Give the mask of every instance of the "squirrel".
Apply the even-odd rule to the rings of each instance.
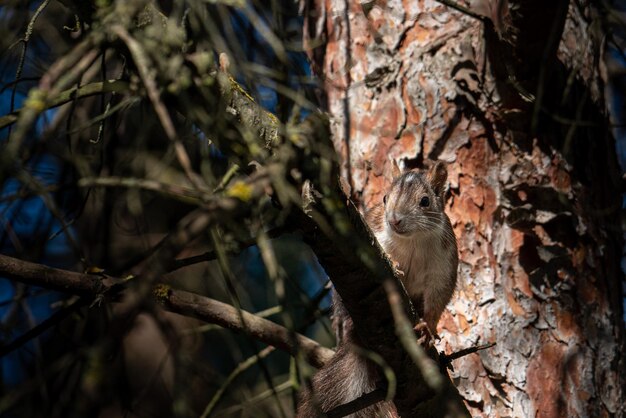
[[[444,211],[444,196],[448,173],[445,163],[437,162],[427,171],[407,170],[403,174],[393,160],[392,169],[393,181],[382,202],[365,212],[365,219],[380,244],[401,274],[401,279],[415,309],[424,321],[416,325],[416,329],[426,327],[435,333],[437,324],[456,287],[458,259],[457,244],[450,220]],[[333,327],[337,335],[338,344],[335,356],[313,376],[310,386],[302,392],[296,417],[303,418],[316,417],[374,390],[382,376],[377,366],[353,348],[361,345],[353,327],[352,321],[338,294],[333,293]],[[350,415],[349,418],[396,417],[397,413],[392,402],[379,402]]]

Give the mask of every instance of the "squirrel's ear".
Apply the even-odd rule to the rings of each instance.
[[[442,196],[445,189],[448,174],[446,164],[442,162],[438,161],[429,169],[427,174],[427,178],[435,194],[439,196]]]
[[[390,158],[391,162],[391,171],[392,179],[396,179],[398,177],[402,174],[401,170],[396,160],[392,158]]]

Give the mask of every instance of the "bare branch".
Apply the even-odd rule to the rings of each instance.
[[[172,184],[164,183],[156,180],[135,178],[115,177],[95,177],[93,178],[81,178],[78,182],[78,187],[109,187],[133,189],[134,188],[158,193],[162,195],[191,203],[201,204],[213,197],[208,193]]]
[[[345,404],[336,407],[325,414],[329,418],[341,418],[366,408],[369,406],[381,401],[385,399],[386,390],[380,389],[375,389],[375,390],[359,397]]]
[[[299,351],[303,352],[307,362],[316,367],[320,367],[327,362],[333,354],[332,350],[323,347],[314,341],[299,334],[295,334],[295,338],[290,337],[290,331],[279,325],[243,310],[240,311],[245,327],[244,327],[239,319],[240,315],[235,307],[213,299],[188,292],[174,289],[161,285],[154,290],[157,297],[169,311],[191,316],[209,323],[214,323],[235,331],[241,332],[245,330],[249,335],[265,343],[287,352],[295,356]]]
[[[333,354],[332,350],[322,347],[314,341],[299,334],[294,338],[286,328],[243,310],[239,311],[231,305],[206,297],[180,290],[162,284],[156,286],[153,292],[154,298],[169,311],[196,318],[209,323],[213,323],[238,332],[245,332],[251,337],[285,351],[292,355],[302,352],[306,360],[315,367],[321,367]],[[0,254],[0,275],[19,282],[77,295],[94,297],[103,296],[110,298],[119,296],[126,286],[124,280],[117,278],[108,278],[53,268],[43,265],[24,261]]]
[[[76,80],[91,65],[98,55],[98,51],[94,49],[90,37],[53,65],[48,72],[42,77],[39,88],[31,89],[16,121],[16,128],[9,141],[2,156],[3,167],[9,167],[20,151],[25,137],[41,113],[49,107],[50,97],[56,98],[60,92]],[[61,77],[58,81],[56,77]]]
[[[50,98],[46,103],[44,110],[50,109],[62,105],[71,101],[101,94],[114,92],[119,93],[129,93],[131,92],[129,83],[119,80],[111,80],[104,82],[96,82],[88,84],[84,86],[71,88],[60,93],[55,97]],[[13,112],[0,117],[0,129],[4,128],[13,124],[18,120],[20,113],[23,109],[18,109]]]
[[[247,370],[261,359],[265,358],[274,351],[274,346],[269,346],[252,356],[251,356],[239,364],[228,376],[213,396],[205,408],[200,418],[205,418],[209,416],[213,410],[218,404],[229,385],[242,373]]]
[[[161,100],[159,91],[155,80],[149,70],[150,63],[142,47],[128,32],[123,26],[114,26],[111,30],[126,44],[130,51],[147,92],[148,96],[151,101],[155,111],[168,138],[174,145],[176,156],[183,170],[191,183],[199,190],[205,190],[206,186],[201,176],[194,172],[192,168],[190,159],[183,145],[177,135],[173,122],[167,109]]]
[[[426,382],[431,389],[438,393],[442,391],[444,384],[443,378],[435,362],[429,358],[422,346],[416,343],[414,330],[405,312],[402,310],[401,297],[397,287],[390,281],[386,281],[384,285],[392,312],[394,319],[396,333],[402,345],[409,355],[414,363],[420,368]]]
[[[436,1],[449,7],[466,15],[481,21],[485,21],[485,17],[473,11],[468,8],[450,0],[436,0]]]
[[[442,360],[445,365],[449,365],[452,361],[458,359],[467,355],[475,353],[495,346],[497,344],[494,342],[481,345],[466,348],[455,352],[448,355],[441,355]]]

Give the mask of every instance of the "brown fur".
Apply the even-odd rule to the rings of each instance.
[[[405,172],[394,180],[387,196],[383,216],[380,209],[375,208],[368,220],[372,222],[371,227],[381,245],[403,273],[402,280],[413,303],[432,331],[435,333],[437,322],[455,290],[458,260],[456,239],[453,232],[450,221],[444,211],[444,195],[447,178],[447,170],[444,164],[438,162],[426,174],[414,170]],[[428,207],[422,207],[419,202],[426,197],[430,200]],[[400,224],[394,227],[393,222],[401,220]]]
[[[436,332],[436,324],[455,290],[458,259],[456,242],[449,219],[445,213],[443,196],[447,179],[447,170],[444,164],[436,163],[428,172],[410,171],[398,175],[393,181],[384,203],[379,204],[366,211],[366,220],[382,247],[403,274],[402,280],[414,305],[432,332]],[[301,393],[297,416],[301,418],[316,417],[375,389],[381,375],[374,364],[357,353],[352,347],[360,344],[353,330],[352,320],[337,295],[333,304],[333,326],[337,335],[338,345],[336,354],[312,379],[311,386]],[[398,415],[392,402],[380,402],[349,416],[353,418],[394,417]],[[421,201],[428,197],[428,205],[422,206]],[[396,165],[394,171],[399,172]]]
[[[300,395],[297,414],[297,418],[310,418],[322,416],[322,414],[374,390],[381,376],[377,366],[354,350],[353,345],[361,346],[353,329],[353,323],[339,296],[335,293],[333,297],[333,325],[338,336],[338,344],[336,353],[329,362],[313,376],[310,387],[305,388]],[[347,416],[351,418],[393,418],[397,417],[393,403],[389,402],[380,402]]]

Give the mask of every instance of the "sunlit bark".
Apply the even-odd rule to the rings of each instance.
[[[419,168],[435,158],[449,162],[450,194],[447,207],[460,246],[459,288],[439,324],[440,348],[449,353],[476,344],[495,342],[494,348],[456,360],[452,375],[473,416],[559,417],[623,415],[624,374],[619,372],[622,365],[623,322],[621,317],[619,256],[621,252],[619,180],[614,145],[603,110],[602,80],[599,74],[600,42],[591,30],[599,15],[586,2],[545,4],[537,1],[475,2],[467,14],[432,0],[406,1],[348,2],[341,0],[307,2],[305,35],[310,52],[315,67],[322,77],[336,147],[342,158],[342,169],[353,198],[367,207],[381,200],[389,181],[389,159]]]

